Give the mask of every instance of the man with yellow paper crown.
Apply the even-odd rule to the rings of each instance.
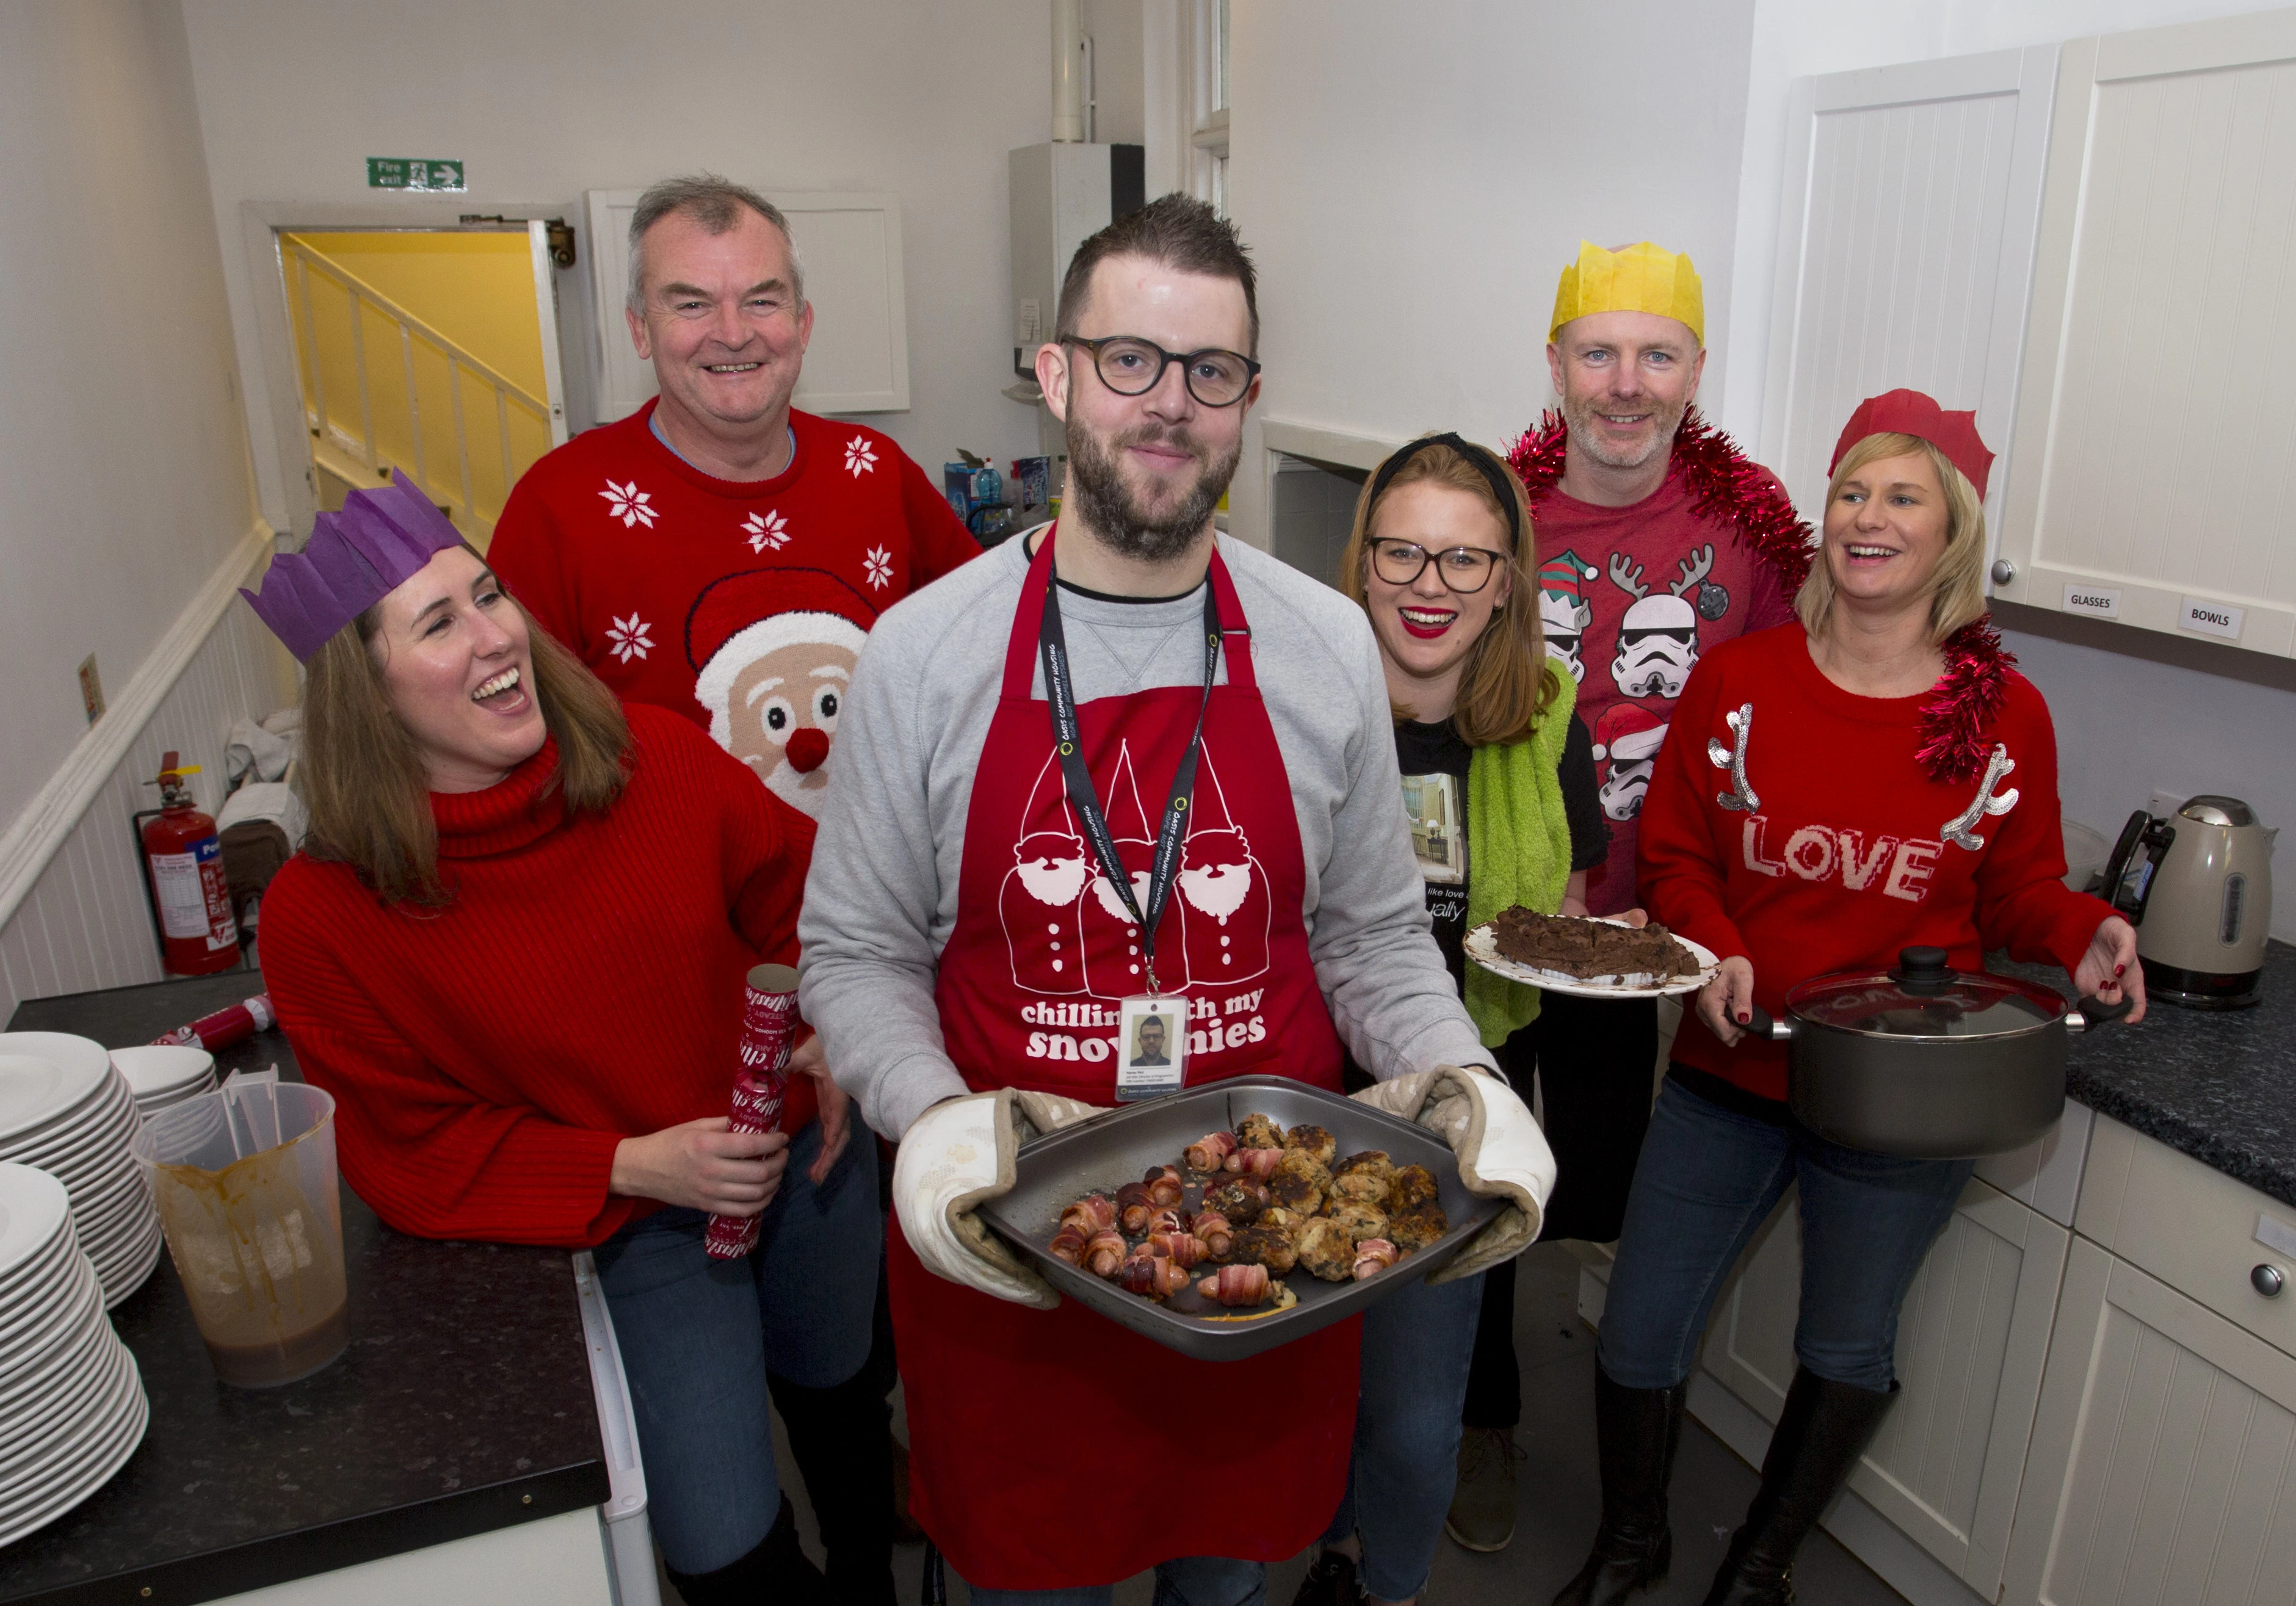
[[[1702,289],[1690,258],[1644,242],[1610,251],[1587,242],[1562,273],[1549,329],[1548,364],[1562,406],[1514,444],[1509,461],[1527,484],[1536,519],[1547,649],[1579,678],[1577,709],[1593,733],[1601,796],[1611,833],[1608,864],[1591,874],[1587,902],[1595,915],[1620,914],[1636,905],[1636,816],[1677,699],[1701,652],[1725,640],[1792,620],[1791,601],[1807,570],[1808,533],[1775,477],[1748,459],[1692,406],[1704,364]],[[1559,1176],[1542,1236],[1615,1240],[1650,1112],[1658,1017],[1653,1000],[1598,1002],[1547,993],[1533,1028],[1549,1143],[1572,1160]],[[1512,1340],[1513,1263],[1488,1274],[1448,1532],[1469,1549],[1496,1550],[1512,1536],[1520,1388]]]

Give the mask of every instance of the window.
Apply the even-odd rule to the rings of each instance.
[[[1222,217],[1228,215],[1226,187],[1229,145],[1229,0],[1186,0],[1193,15],[1187,19],[1187,91],[1190,101],[1190,158],[1186,169],[1189,193],[1209,202]]]

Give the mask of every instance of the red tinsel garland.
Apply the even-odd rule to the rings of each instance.
[[[1808,575],[1813,535],[1773,476],[1742,455],[1728,437],[1708,424],[1694,406],[1686,409],[1672,443],[1670,472],[1680,471],[1691,491],[1696,515],[1728,524],[1736,541],[1775,572],[1785,594],[1791,599]],[[1568,427],[1560,414],[1550,410],[1511,447],[1506,459],[1524,481],[1534,504],[1556,485],[1565,467]]]
[[[1728,523],[1734,539],[1775,571],[1786,595],[1792,597],[1807,577],[1813,556],[1813,533],[1771,475],[1743,455],[1727,436],[1714,429],[1693,407],[1686,410],[1673,442],[1671,471],[1684,473],[1697,516]],[[2017,660],[2003,649],[1987,618],[1981,617],[1956,631],[1941,645],[1947,671],[1920,709],[1916,759],[1935,781],[1967,780],[1982,772],[1989,748],[1984,735],[2007,694],[2007,677]],[[1550,410],[1511,447],[1506,460],[1525,483],[1534,506],[1558,483],[1566,463],[1568,430],[1562,416]]]
[[[1990,745],[1985,734],[2006,697],[2015,658],[2003,648],[1988,616],[1980,616],[1956,631],[1940,645],[1947,670],[1920,709],[1916,759],[1934,781],[1970,780],[1984,770]]]

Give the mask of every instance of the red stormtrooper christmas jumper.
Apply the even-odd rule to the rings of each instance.
[[[1584,503],[1560,491],[1541,467],[1560,473],[1563,424],[1552,415],[1510,455],[1529,490],[1540,560],[1538,601],[1548,653],[1566,664],[1579,682],[1577,710],[1593,735],[1600,797],[1611,832],[1609,861],[1589,876],[1587,904],[1595,914],[1614,914],[1635,905],[1636,818],[1677,699],[1693,666],[1720,643],[1792,620],[1792,588],[1769,561],[1740,540],[1726,517],[1700,514],[1695,492],[1678,457],[1660,488],[1636,504],[1612,507]],[[1784,504],[1786,493],[1766,471],[1757,471],[1762,487]],[[1693,408],[1677,438],[1704,428]]]
[[[540,460],[514,488],[488,554],[496,572],[522,604],[626,701],[652,703],[686,717],[744,762],[783,800],[817,818],[840,707],[862,640],[879,612],[980,550],[917,466],[888,437],[862,426],[791,411],[795,452],[785,472],[757,483],[718,480],[681,460],[652,430],[652,400],[630,417],[580,435]]]
[[[1833,684],[1814,664],[1799,623],[1731,641],[1703,655],[1674,710],[1673,731],[1658,758],[1640,821],[1640,886],[1650,914],[1722,956],[1742,955],[1752,963],[1756,1003],[1778,1016],[1790,987],[1819,974],[1890,967],[1903,946],[1937,946],[1958,970],[1981,970],[1984,953],[2003,946],[2020,960],[2077,966],[2109,907],[2065,886],[2053,725],[2042,696],[2023,676],[2009,672],[2007,697],[1980,738],[1987,753],[2000,746],[2012,769],[1959,781],[1933,780],[1916,761],[1920,713],[1931,692],[1898,700],[1859,697]],[[1727,1049],[1686,1009],[1672,1058],[1769,1100],[1787,1097],[1785,1045],[1747,1038]]]

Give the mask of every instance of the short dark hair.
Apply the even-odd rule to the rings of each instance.
[[[1256,357],[1260,328],[1256,302],[1256,270],[1232,223],[1220,217],[1209,204],[1175,191],[1114,221],[1079,244],[1062,281],[1055,324],[1056,339],[1076,334],[1087,307],[1093,273],[1102,261],[1118,256],[1143,256],[1175,270],[1236,280],[1242,286],[1249,318],[1250,348],[1244,355]]]
[[[643,193],[631,217],[628,233],[628,281],[626,303],[633,313],[644,312],[643,238],[655,223],[674,213],[690,217],[711,235],[721,235],[736,227],[742,209],[754,212],[779,231],[789,249],[793,279],[792,294],[798,307],[804,306],[803,266],[783,212],[754,190],[709,172],[662,180]]]

